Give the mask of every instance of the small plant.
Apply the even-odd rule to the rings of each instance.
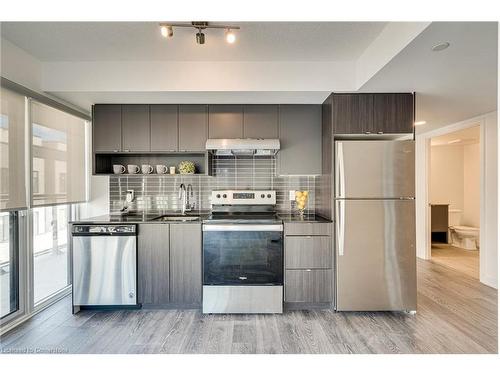
[[[194,174],[195,172],[195,165],[193,162],[189,161],[181,161],[178,166],[179,172],[182,174]]]

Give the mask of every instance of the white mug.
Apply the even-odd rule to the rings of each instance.
[[[147,164],[143,164],[141,169],[143,174],[149,174],[153,172],[153,168],[152,166]]]
[[[140,169],[138,165],[133,165],[131,164],[127,166],[128,172],[130,174],[135,174],[139,173]]]
[[[122,165],[118,164],[114,164],[113,167],[113,173],[116,174],[123,174],[126,170],[126,168]]]
[[[167,167],[164,165],[156,165],[156,168],[157,174],[163,174],[167,173]]]
[[[171,174],[176,174],[176,168],[175,166],[171,166],[169,167],[170,173]]]

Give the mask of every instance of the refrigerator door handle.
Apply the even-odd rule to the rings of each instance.
[[[337,149],[337,156],[336,160],[337,164],[336,173],[336,198],[344,198],[345,185],[344,166],[344,160],[343,143],[341,142],[336,143]]]
[[[342,200],[336,200],[336,233],[338,248],[338,255],[343,257],[344,253],[344,246],[345,224],[345,202]]]

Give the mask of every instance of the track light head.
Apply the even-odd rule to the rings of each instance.
[[[196,40],[197,44],[205,44],[205,34],[199,30],[197,34],[196,32]]]

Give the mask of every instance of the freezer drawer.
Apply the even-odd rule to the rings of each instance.
[[[98,236],[78,236],[74,235],[72,244],[73,260],[73,302],[74,306],[97,305],[136,305],[137,257],[136,236],[110,236],[106,235]]]
[[[335,146],[335,198],[390,198],[415,197],[415,170],[414,141],[336,141]]]
[[[416,310],[416,264],[415,241],[415,211],[414,200],[337,200],[335,204],[336,212],[336,239],[335,243],[337,264],[337,311],[367,311]]]

